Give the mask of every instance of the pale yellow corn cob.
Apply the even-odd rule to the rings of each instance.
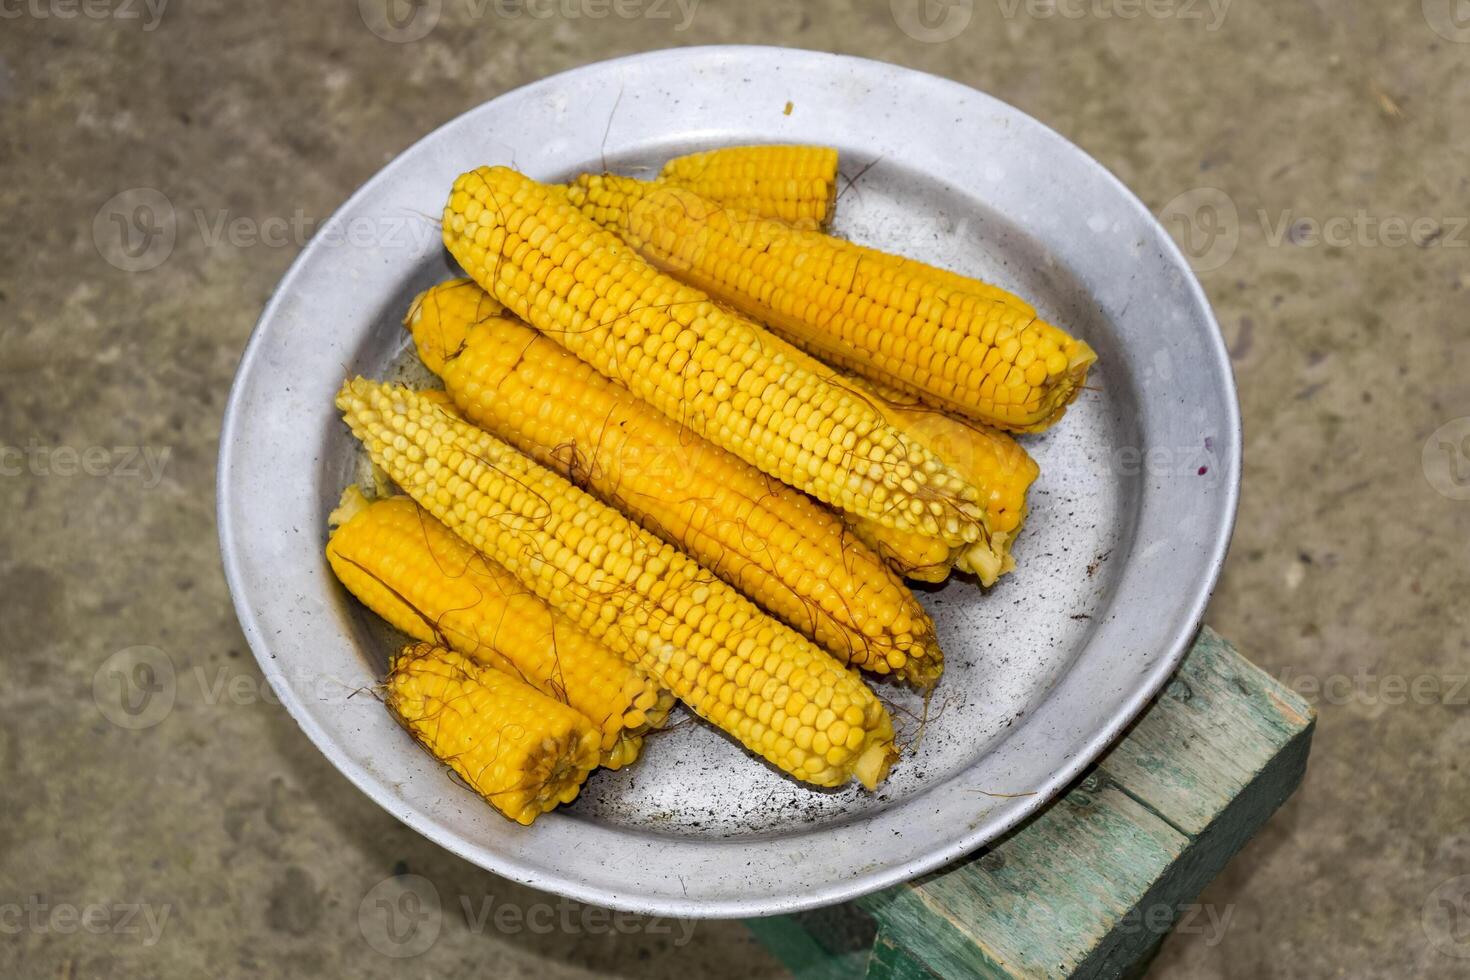
[[[670,545],[489,434],[452,415],[411,389],[357,379],[345,383],[336,401],[350,427],[388,476],[467,542],[511,571],[523,584],[598,639],[640,665],[687,706],[784,771],[816,785],[839,786],[855,777],[871,789],[883,778],[895,756],[892,722],[883,706],[855,674],[793,630],[766,616],[729,586]]]
[[[588,718],[512,676],[430,642],[405,647],[394,659],[385,685],[387,705],[411,734],[502,814],[526,826],[559,804],[572,801],[599,760],[599,736]]]
[[[893,672],[919,687],[931,686],[943,667],[931,620],[922,607],[875,553],[852,539],[842,522],[825,508],[688,431],[508,313],[484,315],[498,306],[474,282],[462,279],[438,285],[415,299],[405,321],[428,368],[440,375],[457,409],[466,417],[638,520],[844,661],[880,673]]]
[[[922,531],[956,544],[983,540],[986,530],[977,491],[922,447],[888,425],[870,405],[762,347],[763,328],[715,306],[706,296],[656,271],[612,233],[601,229],[567,203],[567,195],[506,168],[481,168],[457,179],[442,220],[445,244],[468,274],[512,312],[678,422],[771,475],[839,507],[895,528]]]
[[[514,676],[582,713],[600,730],[602,765],[617,769],[637,759],[646,732],[663,724],[672,705],[672,696],[658,688],[642,671],[596,641],[528,592],[510,573],[478,553],[407,497],[391,497],[371,502],[353,485],[330,519],[335,526],[325,551],[335,574],[354,596],[400,631],[420,640],[438,642]]]
[[[1034,309],[992,286],[813,231],[793,228],[665,184],[609,175],[582,175],[568,190],[568,200],[603,226],[613,230],[656,265],[773,328],[822,359],[983,422],[1018,431],[1040,431],[1059,418],[1079,391],[1095,355],[1087,345],[1035,316]]]
[[[726,205],[809,229],[825,229],[833,217],[837,193],[838,153],[834,148],[806,145],[753,145],[728,147],[685,155],[667,161],[659,176],[664,181]]]

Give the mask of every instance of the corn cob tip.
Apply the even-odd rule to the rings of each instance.
[[[336,408],[344,412],[359,409],[371,413],[370,403],[383,396],[398,398],[408,396],[414,399],[424,398],[443,407],[445,394],[441,389],[418,390],[407,385],[391,382],[378,381],[358,375],[344,380],[335,399]]]
[[[457,278],[434,286],[418,294],[411,303],[403,321],[403,326],[412,336],[421,360],[435,374],[442,372],[445,363],[464,347],[466,328],[483,318],[501,313],[504,308],[468,278]]]
[[[1059,421],[1084,388],[1090,369],[1098,359],[1096,351],[1080,338],[1070,338],[1065,355],[1067,359],[1066,366],[1057,377],[1053,391],[1051,411],[1038,420],[1029,424],[1018,424],[1002,423],[999,427],[1013,431],[1027,433],[1042,431]],[[1050,329],[1056,329],[1043,321],[1036,320]]]
[[[936,642],[933,655],[924,659],[911,661],[899,675],[904,682],[914,689],[923,693],[931,691],[938,682],[944,672],[944,661]]]
[[[363,398],[371,389],[373,383],[361,376],[356,376],[345,379],[336,396],[335,403],[339,409],[345,410],[356,400]]]
[[[435,287],[417,293],[412,300],[402,322],[404,329],[411,332],[414,326],[422,316],[424,303]]]
[[[1074,338],[1075,348],[1070,361],[1069,369],[1075,373],[1079,368],[1085,377],[1086,370],[1099,359],[1096,351],[1081,338]]]
[[[886,732],[886,740],[874,739],[859,755],[852,768],[853,775],[866,790],[874,791],[887,776],[893,764],[898,759],[898,752],[894,743],[891,727]]]
[[[342,491],[338,506],[328,515],[328,527],[333,528],[342,526],[363,510],[369,506],[370,500],[363,492],[360,486],[356,484],[351,484]]]
[[[922,694],[926,694],[933,689],[943,674],[943,660],[937,646],[933,646],[930,653],[926,658],[912,657],[901,666],[877,673],[877,677],[888,680]]]
[[[988,587],[994,584],[1003,570],[1004,561],[1001,555],[993,548],[987,545],[986,547],[972,547],[964,551],[957,562],[963,571],[970,571],[978,577],[982,585]]]

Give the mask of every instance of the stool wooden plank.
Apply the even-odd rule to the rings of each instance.
[[[1301,698],[1252,665],[1214,632],[1204,627],[1173,680],[1115,746],[1070,790],[1031,820],[987,849],[933,875],[834,908],[747,923],[800,979],[825,980],[849,977],[1117,977],[1140,972],[1171,925],[1220,931],[1229,926],[1224,911],[1187,906],[1295,789],[1304,773],[1315,715]]]

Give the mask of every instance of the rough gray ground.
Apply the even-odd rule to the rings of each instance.
[[[369,32],[354,3],[270,6],[177,0],[162,10],[123,0],[92,0],[74,18],[66,0],[29,0],[0,7],[0,376],[0,442],[7,446],[0,486],[0,647],[6,658],[0,728],[6,818],[0,821],[0,974],[23,977],[262,976],[743,976],[781,973],[737,923],[701,924],[687,945],[681,933],[613,936],[601,921],[538,932],[466,921],[460,899],[530,908],[554,900],[483,873],[406,830],[339,777],[278,707],[259,701],[259,675],[234,622],[215,551],[212,484],[218,425],[233,366],[262,305],[301,244],[295,234],[267,245],[218,231],[217,219],[324,218],[358,184],[425,131],[489,97],[566,67],[641,49],[706,42],[769,42],[862,54],[938,72],[984,89],[1040,118],[1092,153],[1191,240],[1235,359],[1247,427],[1245,491],[1235,545],[1209,620],[1265,668],[1296,683],[1327,682],[1312,767],[1303,789],[1204,897],[1234,913],[1224,944],[1177,936],[1157,963],[1159,976],[1464,976],[1470,874],[1467,588],[1470,422],[1430,435],[1470,413],[1470,179],[1470,24],[1457,28],[1451,1],[1156,3],[1131,20],[1129,0],[1070,2],[1067,17],[1025,0],[964,0],[932,11],[971,18],[951,41],[921,42],[900,30],[918,1],[818,4],[706,1],[669,19],[505,16],[517,8],[443,0],[444,20],[423,40],[395,45]],[[177,669],[177,701],[163,722],[137,730],[113,723],[99,708],[118,699],[93,681],[108,656],[137,645],[162,648]],[[404,877],[373,893],[378,882],[403,871],[429,879],[446,908],[437,942],[419,958],[399,963],[364,942],[359,912],[379,896],[404,906]],[[177,239],[167,262],[128,274],[98,256],[120,241],[103,205],[121,190],[158,187],[177,208]],[[1198,191],[1211,186],[1229,196],[1222,238],[1210,239]],[[120,907],[74,923],[60,907],[145,905],[129,923]],[[1384,218],[1423,219],[1406,243]],[[1340,235],[1317,243],[1310,223],[1333,220]],[[129,463],[128,446],[149,447],[154,467]]]

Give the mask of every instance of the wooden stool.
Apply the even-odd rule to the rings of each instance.
[[[1227,911],[1189,904],[1297,787],[1304,772],[1316,715],[1301,698],[1247,661],[1206,626],[1169,684],[1128,731],[1078,783],[1034,817],[993,845],[937,873],[845,904],[791,916],[746,920],[750,929],[799,978],[891,977],[926,978],[1111,977],[1141,975],[1169,929],[1206,930],[1223,938]]]

